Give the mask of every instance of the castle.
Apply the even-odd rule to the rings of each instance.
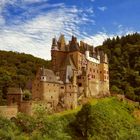
[[[52,107],[56,110],[59,108],[68,109],[72,109],[76,108],[82,99],[85,98],[100,97],[104,96],[109,95],[109,79],[108,64],[108,60],[107,56],[103,51],[96,49],[89,45],[81,41],[80,42],[80,43],[77,42],[77,38],[73,36],[72,37],[71,41],[67,44],[66,43],[64,35],[61,35],[58,40],[55,38],[52,39],[51,55],[52,59],[51,61],[52,65],[52,69],[50,70],[43,67],[39,69],[33,82],[32,87],[32,100],[35,101],[45,101],[48,106]]]
[[[51,61],[52,65],[52,69],[39,68],[36,74],[35,78],[32,83],[32,100],[23,100],[23,91],[19,88],[12,88],[12,87],[8,89],[7,98],[7,106],[0,106],[0,112],[2,112],[4,116],[10,117],[15,117],[18,112],[25,113],[32,116],[34,108],[37,105],[43,105],[46,109],[51,108],[53,111],[58,112],[63,110],[72,109],[76,108],[78,105],[83,104],[83,102],[89,98],[96,98],[103,97],[109,95],[109,80],[108,63],[108,59],[106,54],[102,51],[81,41],[78,44],[77,38],[73,36],[71,40],[67,45],[65,41],[64,35],[61,35],[57,41],[55,37],[52,40],[52,44],[51,53],[52,59]]]

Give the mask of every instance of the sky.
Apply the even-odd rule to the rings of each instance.
[[[51,46],[51,42],[53,37],[59,38],[60,34],[64,34],[67,42],[70,40],[72,35],[76,36],[78,39],[78,41],[82,40],[91,45],[95,47],[102,44],[105,39],[123,35],[130,34],[136,32],[140,32],[140,0],[0,0],[0,50],[5,50],[9,51],[22,52],[36,56],[45,59],[51,59],[51,53],[50,55]]]

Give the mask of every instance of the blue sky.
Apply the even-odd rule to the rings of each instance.
[[[67,41],[70,39],[72,34],[77,36],[78,40],[82,40],[92,45],[96,46],[101,45],[104,40],[109,37],[125,35],[131,33],[140,32],[140,0],[0,0],[0,50],[11,50],[13,51],[29,53],[35,56],[40,57],[46,59],[50,59],[50,53],[51,43],[52,37],[56,36],[58,38],[61,33],[65,35]]]

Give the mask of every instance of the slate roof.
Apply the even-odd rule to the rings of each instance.
[[[60,83],[60,81],[58,81],[56,76],[52,70],[48,69],[41,68],[41,74],[42,76],[46,76],[46,81],[49,82]]]

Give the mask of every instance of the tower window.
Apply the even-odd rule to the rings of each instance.
[[[82,83],[79,83],[78,86],[81,87],[82,85]]]
[[[15,103],[15,98],[12,98],[12,103]]]
[[[78,76],[78,79],[81,79],[81,76]]]

